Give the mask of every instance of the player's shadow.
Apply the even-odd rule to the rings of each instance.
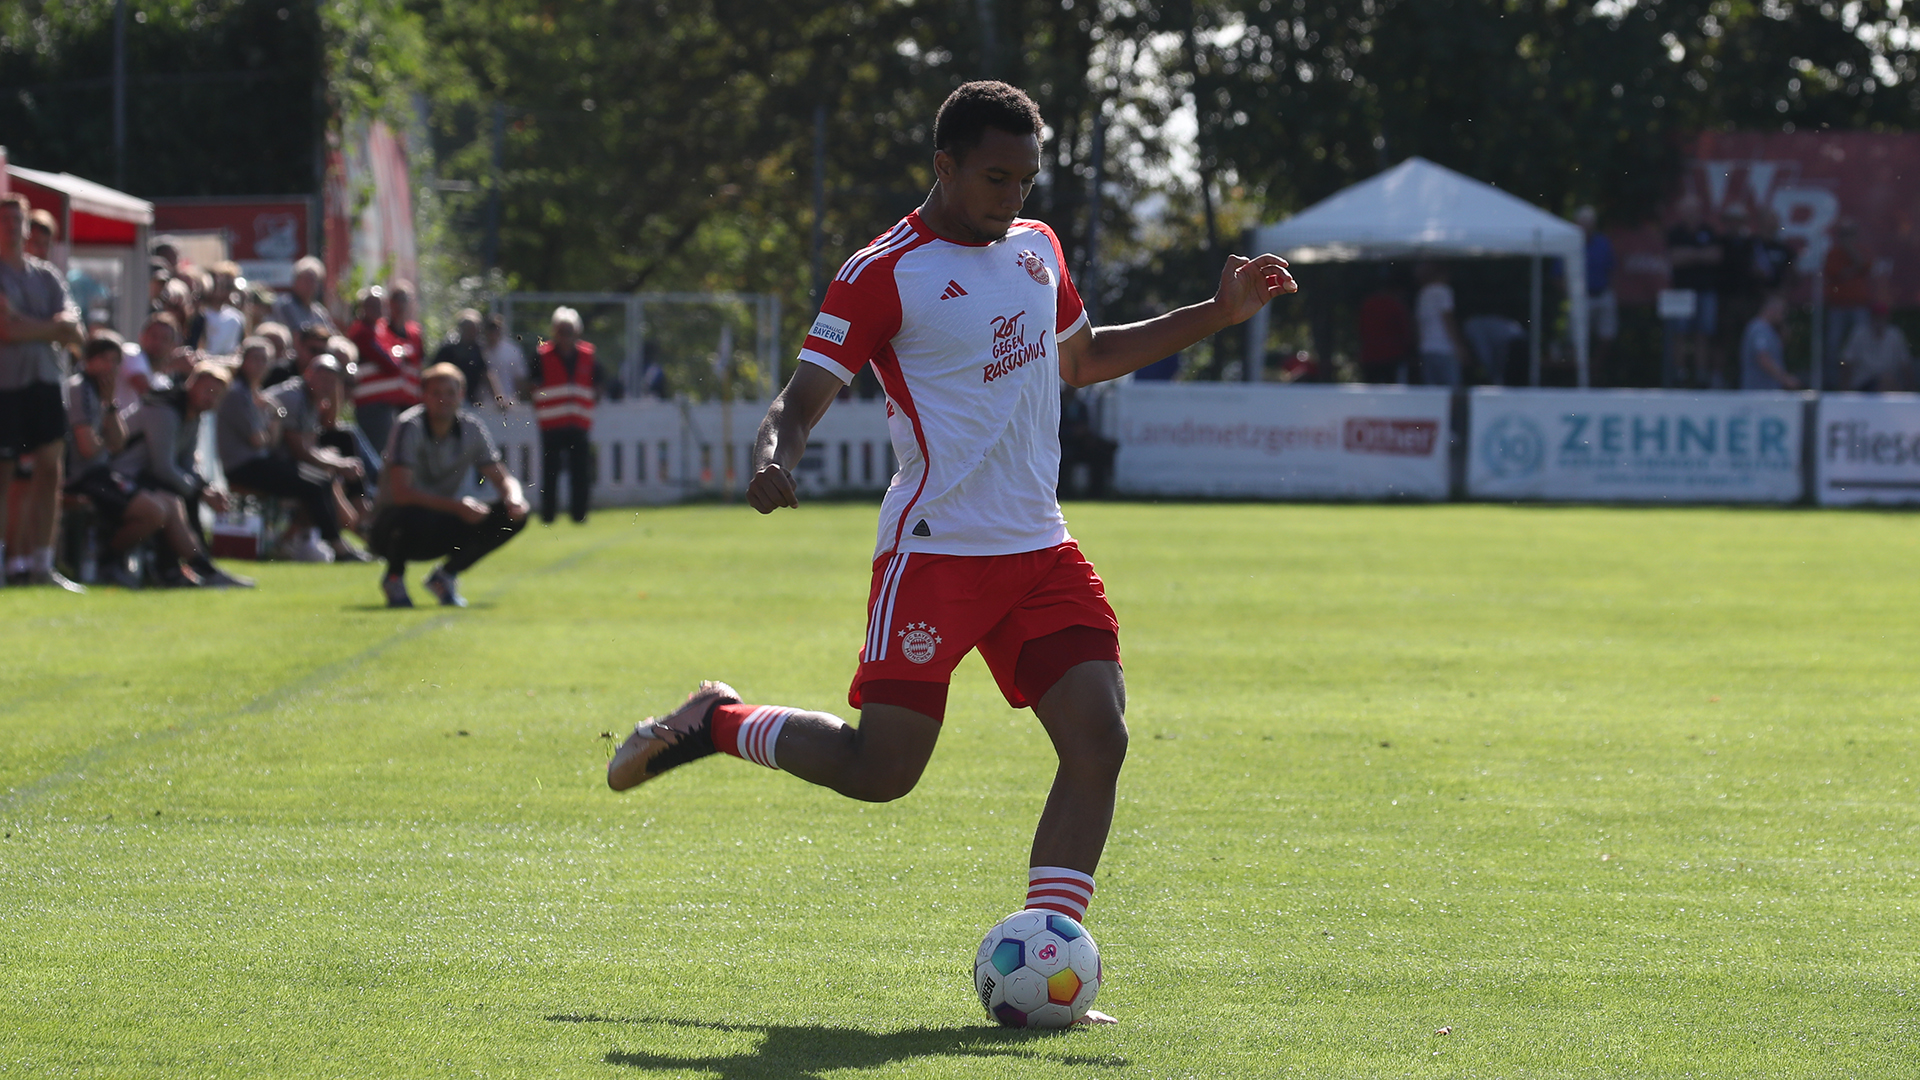
[[[701,1056],[614,1049],[602,1059],[608,1064],[656,1071],[704,1071],[726,1080],[756,1080],[760,1078],[815,1077],[839,1070],[866,1069],[927,1057],[1013,1058],[1053,1061],[1068,1065],[1120,1068],[1130,1065],[1126,1058],[1113,1055],[1044,1055],[1031,1052],[1027,1046],[1073,1036],[1071,1032],[1032,1031],[981,1026],[912,1029],[879,1035],[855,1029],[815,1026],[731,1024],[666,1017],[608,1017],[589,1014],[555,1014],[545,1018],[558,1023],[658,1026],[760,1034],[764,1037],[750,1050]]]

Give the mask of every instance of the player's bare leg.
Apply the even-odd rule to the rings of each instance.
[[[743,706],[737,693],[724,683],[710,682],[702,684],[681,706],[662,718],[644,720],[618,749],[608,767],[608,786],[625,791],[685,762],[720,751],[750,758],[861,801],[883,802],[903,797],[917,784],[937,742],[940,724],[936,719],[900,706],[869,704],[856,727],[828,713]],[[767,736],[764,743],[754,744],[754,724]]]
[[[861,801],[883,802],[901,798],[916,786],[934,749],[941,725],[936,719],[898,705],[867,704],[857,727],[827,713],[795,712],[788,719],[777,741],[779,767],[801,778]]]
[[[1111,827],[1118,777],[1125,759],[1128,737],[1125,721],[1125,687],[1120,665],[1109,661],[1092,661],[1073,666],[1042,698],[1034,710],[1051,739],[1059,759],[1056,777],[1037,827],[1031,853],[1031,864],[1068,867],[1091,876],[1095,872]]]
[[[1125,685],[1120,665],[1110,661],[1088,661],[1071,668],[1039,701],[1034,710],[1052,740],[1060,763],[1036,832],[1029,864],[1035,867],[1063,867],[1081,872],[1090,879],[1098,864],[1112,824],[1118,777],[1125,759],[1128,737],[1125,721]],[[1116,1017],[1091,1008],[1075,1024],[1117,1024]]]

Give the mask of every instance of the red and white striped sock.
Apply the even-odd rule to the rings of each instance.
[[[1095,888],[1094,880],[1090,875],[1064,867],[1050,866],[1031,866],[1029,872],[1029,885],[1025,908],[1030,909],[1042,909],[1069,916],[1077,921],[1084,921],[1086,909],[1090,902]]]
[[[716,707],[711,722],[711,732],[716,750],[777,770],[776,745],[785,722],[796,710],[784,707],[723,704]]]

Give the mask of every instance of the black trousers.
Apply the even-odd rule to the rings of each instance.
[[[380,512],[372,528],[371,550],[388,560],[390,574],[403,574],[408,560],[423,560],[447,556],[443,568],[450,574],[460,574],[509,540],[525,526],[525,519],[511,520],[503,503],[495,503],[486,519],[470,525],[455,514],[416,506],[388,507]]]
[[[576,428],[560,428],[541,431],[542,459],[542,480],[540,492],[540,512],[543,522],[551,524],[557,513],[559,472],[565,467],[569,477],[569,514],[575,522],[584,522],[587,517],[593,476],[589,432]]]
[[[323,482],[312,478],[292,459],[276,456],[270,456],[245,463],[227,471],[228,480],[232,485],[270,496],[292,498],[299,501],[313,523],[329,543],[340,540],[340,528],[330,480]]]

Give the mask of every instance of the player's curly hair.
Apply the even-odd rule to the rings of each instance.
[[[1036,103],[1021,89],[1000,81],[975,81],[960,85],[945,101],[937,113],[934,129],[934,149],[945,151],[958,160],[980,143],[986,129],[990,127],[1016,135],[1040,135],[1043,129],[1043,121]]]

